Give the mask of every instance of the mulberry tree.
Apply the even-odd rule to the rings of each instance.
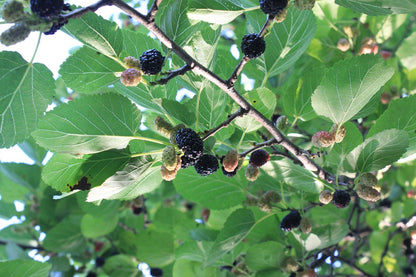
[[[416,50],[415,1],[367,0],[240,0],[156,0],[152,1],[100,0],[91,5],[77,6],[62,0],[1,0],[1,24],[7,27],[0,36],[4,51],[0,51],[0,148],[8,148],[17,145],[33,160],[32,164],[0,162],[0,217],[7,220],[17,215],[19,222],[0,230],[0,272],[6,276],[228,276],[412,276],[415,269],[416,221]],[[56,80],[46,65],[25,60],[13,47],[35,32],[40,38],[62,32],[82,43],[60,66]],[[111,6],[117,15],[107,20],[95,13],[105,6]],[[16,212],[16,200],[25,207]],[[39,45],[33,45],[34,56]]]

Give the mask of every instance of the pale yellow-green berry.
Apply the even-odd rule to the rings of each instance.
[[[342,142],[346,134],[346,129],[344,125],[339,126],[338,124],[334,124],[331,132],[334,136],[336,144]]]
[[[22,22],[19,22],[14,25],[8,29],[3,32],[0,36],[0,41],[3,45],[8,46],[13,45],[24,40],[29,36],[30,32],[31,32],[29,27],[26,23]]]
[[[170,135],[173,129],[173,127],[169,122],[165,121],[162,117],[158,116],[154,119],[154,124],[158,132],[167,137],[170,137]]]
[[[247,180],[251,181],[255,181],[259,175],[260,170],[259,169],[258,167],[255,167],[250,164],[248,164],[248,165],[245,172],[245,176]]]
[[[166,146],[162,154],[162,159],[163,163],[167,170],[171,171],[175,169],[177,164],[177,157],[175,147],[171,146]]]
[[[294,0],[294,4],[297,9],[300,10],[310,10],[314,7],[315,3],[315,0]]]
[[[4,21],[7,22],[11,23],[12,22],[16,22],[16,21],[24,16],[24,8],[22,3],[18,1],[13,0],[5,3],[3,5],[1,9],[1,16]]]
[[[305,217],[304,216],[301,220],[299,228],[300,229],[302,233],[308,234],[310,233],[312,229],[312,225],[310,219]]]
[[[333,196],[332,192],[328,190],[325,190],[321,192],[319,196],[319,201],[323,204],[329,204],[332,200]]]
[[[235,149],[230,149],[225,156],[222,162],[222,164],[224,168],[224,170],[228,172],[232,172],[237,168],[239,160],[239,155],[237,150]]]

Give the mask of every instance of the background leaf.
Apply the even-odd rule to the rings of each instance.
[[[312,97],[312,105],[316,113],[326,117],[335,123],[342,124],[350,119],[354,116],[368,103],[375,93],[379,90],[382,85],[390,79],[394,72],[392,68],[384,64],[383,60],[372,55],[363,55],[347,59],[336,64],[328,70]]]
[[[16,277],[22,276],[29,277],[45,277],[49,276],[49,271],[52,265],[45,263],[38,262],[31,260],[14,260],[12,261],[4,261],[0,262],[0,271],[5,276]]]
[[[416,33],[412,33],[409,37],[405,38],[403,42],[400,46],[396,53],[397,55],[400,59],[400,61],[407,69],[412,70],[416,68],[416,56],[415,52],[416,50]]]
[[[2,51],[0,54],[0,147],[5,148],[24,141],[35,128],[39,120],[43,115],[47,107],[52,101],[52,97],[54,93],[55,83],[51,73],[44,65],[28,63],[16,52]]]

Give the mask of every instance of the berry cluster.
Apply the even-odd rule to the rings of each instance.
[[[358,181],[358,184],[356,188],[357,195],[361,198],[367,201],[371,202],[375,202],[381,199],[380,187],[377,187],[378,181],[376,177],[370,173],[366,173],[366,174],[361,175]]]
[[[333,193],[327,190],[325,190],[320,193],[319,197],[319,201],[323,204],[325,205],[330,203],[331,202],[336,206],[339,208],[344,208],[348,206],[351,200],[350,194],[347,191],[343,190],[337,190]]]

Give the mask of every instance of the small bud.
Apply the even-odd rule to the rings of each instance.
[[[14,25],[2,33],[0,37],[0,41],[3,45],[8,46],[13,45],[24,40],[29,36],[30,32],[31,32],[29,27],[26,23],[22,22],[19,22]]]
[[[256,198],[249,196],[248,195],[244,203],[247,206],[257,206],[258,204],[258,200]]]
[[[172,146],[166,146],[162,154],[162,159],[163,163],[167,170],[171,171],[175,169],[177,164],[177,157],[175,148]]]
[[[328,190],[325,190],[321,192],[319,196],[319,201],[323,204],[325,205],[330,203],[332,201],[333,197],[333,196],[332,192]]]
[[[136,86],[140,83],[142,78],[140,70],[133,68],[129,68],[122,72],[120,79],[121,83],[125,86]]]
[[[235,149],[230,149],[225,156],[222,162],[222,164],[224,168],[225,171],[230,172],[235,172],[233,171],[237,168],[239,160],[239,155],[237,150]]]
[[[299,227],[301,232],[307,234],[309,234],[310,233],[312,229],[312,225],[310,219],[305,217],[301,219],[300,225]]]
[[[390,103],[392,97],[391,96],[388,92],[383,92],[381,95],[381,96],[380,100],[382,104],[386,105]]]
[[[335,138],[334,134],[330,133],[326,131],[320,131],[313,135],[311,141],[314,146],[319,147],[328,147],[335,143]]]
[[[173,131],[173,126],[168,122],[163,119],[162,117],[158,116],[154,119],[154,124],[156,128],[156,130],[166,137],[170,137],[171,133],[172,129]]]
[[[248,165],[245,172],[245,177],[250,181],[255,181],[259,175],[260,170],[259,169],[259,168],[254,166],[250,164],[248,164]]]
[[[210,214],[210,210],[206,208],[205,208],[201,210],[201,215],[204,222],[207,222],[209,218]]]
[[[365,173],[359,177],[358,184],[361,185],[372,187],[376,186],[378,184],[378,180],[377,177],[370,173]]]
[[[337,143],[341,143],[343,140],[346,134],[346,129],[344,125],[339,126],[338,124],[334,124],[331,132],[334,136],[336,144]]]
[[[131,56],[128,56],[123,59],[124,63],[128,66],[127,67],[131,68],[140,69],[140,63],[139,59],[136,58]]]

